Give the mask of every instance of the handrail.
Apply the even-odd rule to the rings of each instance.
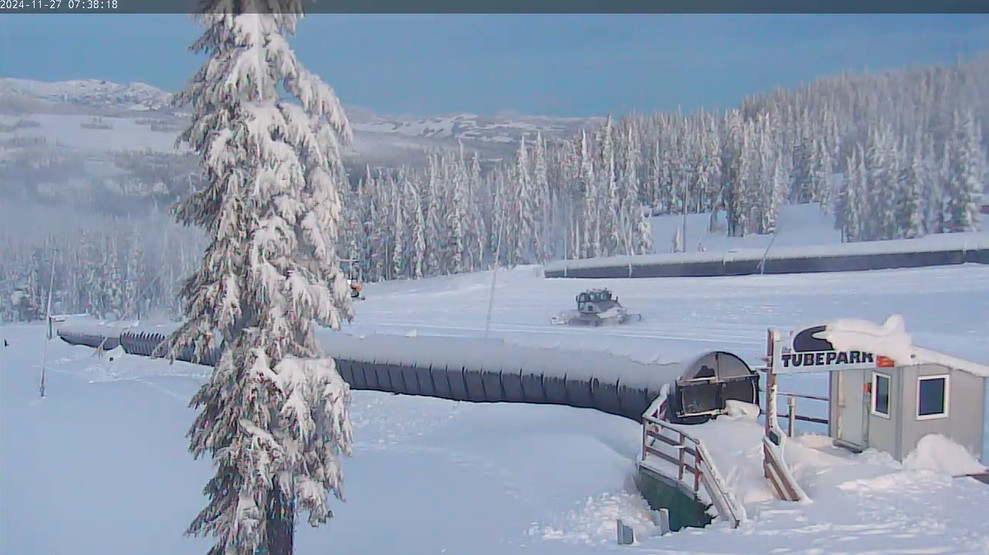
[[[774,226],[772,237],[770,242],[762,256],[761,260],[757,266],[759,269],[761,275],[763,275],[766,261],[768,256],[768,254],[774,243],[777,236],[777,231]]]
[[[780,391],[776,394],[787,397],[787,402],[788,412],[785,414],[777,414],[777,419],[786,419],[788,423],[787,434],[790,438],[794,436],[796,428],[795,421],[801,421],[825,425],[829,425],[829,419],[796,414],[797,406],[796,399],[799,398],[823,402],[830,402],[829,397],[815,395],[785,392]]]
[[[713,459],[702,441],[667,423],[658,418],[662,404],[650,407],[650,411],[643,415],[642,463],[652,456],[677,466],[677,481],[687,486],[696,496],[699,492],[702,484],[710,497],[720,517],[736,529],[746,518],[744,508],[737,502],[718,471]],[[659,448],[665,446],[674,453],[673,455]]]
[[[808,498],[790,473],[782,459],[778,444],[773,443],[769,437],[763,437],[764,474],[772,486],[778,499],[793,502],[803,501]]]
[[[783,396],[808,399],[822,401],[826,402],[830,400],[829,397],[816,395],[804,394],[779,391],[778,394]]]

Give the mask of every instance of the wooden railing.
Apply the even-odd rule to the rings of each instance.
[[[702,442],[658,418],[658,409],[651,414],[647,412],[643,417],[642,460],[652,471],[661,472],[660,468],[646,463],[650,457],[655,457],[676,466],[676,480],[691,490],[696,497],[703,485],[720,517],[728,522],[733,528],[737,528],[745,518],[744,510],[735,500],[717,469],[713,459]],[[666,471],[661,473],[672,478]]]
[[[769,481],[777,498],[786,501],[802,501],[808,498],[801,488],[785,463],[782,447],[785,441],[782,431],[779,426],[779,414],[777,406],[778,386],[777,377],[772,368],[774,345],[778,339],[778,331],[770,329],[767,335],[767,355],[765,359],[770,366],[764,369],[766,373],[765,433],[763,439],[763,467],[764,475]],[[796,418],[795,400],[790,403],[790,411],[788,415],[791,425],[790,435],[793,431],[793,422]]]
[[[764,475],[770,483],[777,498],[784,501],[800,501],[805,500],[806,496],[789,472],[783,460],[778,446],[768,437],[763,437],[763,465]]]

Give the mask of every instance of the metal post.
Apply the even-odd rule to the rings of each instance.
[[[687,217],[686,219],[687,212],[688,190],[688,186],[685,181],[683,190],[682,213],[682,252],[686,252],[686,246],[687,242],[686,229]]]
[[[498,270],[499,265],[496,260],[496,264],[493,273],[486,319],[484,337],[488,339],[492,315],[494,298],[495,294],[495,289]]]
[[[670,527],[669,510],[666,508],[661,508],[659,511],[659,519],[660,535],[665,535],[671,532]]]
[[[57,249],[53,249],[52,254],[53,258],[51,267],[49,291],[48,295],[46,313],[46,318],[49,323],[48,339],[51,340],[53,335],[50,324],[51,320],[54,278]]]
[[[647,458],[648,435],[648,421],[643,421],[642,432],[642,459],[643,461]]]
[[[632,545],[634,542],[634,532],[632,528],[625,525],[621,519],[616,520],[617,543],[620,545]]]
[[[45,398],[46,380],[46,360],[48,343],[52,338],[51,312],[52,308],[53,289],[55,266],[57,249],[52,249],[52,262],[50,280],[50,284],[47,302],[46,315],[46,320],[48,324],[48,328],[45,333],[47,337],[43,347],[41,367],[41,375],[39,389],[40,397]]]
[[[485,328],[484,337],[488,339],[493,309],[493,305],[497,275],[500,264],[500,250],[502,241],[502,231],[499,231],[495,255],[495,262],[489,299]]]
[[[770,413],[769,383],[771,379],[774,379],[773,374],[773,331],[770,327],[767,332],[767,345],[766,349],[767,357],[767,384],[765,398],[765,434],[768,438],[771,430],[771,418],[776,416]]]
[[[788,396],[788,429],[787,433],[788,437],[793,437],[795,432],[796,408],[796,398],[792,396]]]

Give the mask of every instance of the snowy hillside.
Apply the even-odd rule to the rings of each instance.
[[[720,422],[697,433],[724,439],[714,445],[724,476],[740,494],[750,521],[736,531],[720,525],[656,538],[649,511],[631,484],[641,439],[639,426],[629,420],[566,407],[463,403],[358,391],[354,396],[355,455],[344,461],[346,503],[334,504],[336,518],[325,528],[298,527],[298,553],[426,554],[433,553],[580,555],[615,551],[615,519],[620,517],[635,528],[641,553],[893,552],[978,553],[989,552],[988,487],[970,479],[950,476],[955,466],[936,454],[946,448],[935,440],[902,465],[874,451],[855,455],[831,447],[826,439],[811,434],[791,443],[787,453],[797,479],[814,502],[796,505],[773,500],[752,468],[760,452],[745,439],[762,433],[756,424]],[[37,386],[43,331],[39,325],[16,325],[0,329],[11,346],[0,348],[0,481],[0,553],[194,554],[203,552],[207,542],[182,537],[182,532],[201,505],[200,486],[211,473],[208,462],[191,460],[183,437],[194,415],[186,403],[208,369],[118,354],[98,359],[89,348],[49,343],[48,398],[37,399]],[[699,349],[724,348],[755,363],[764,350],[766,326],[794,327],[848,316],[881,323],[889,314],[902,313],[917,344],[989,363],[989,267],[958,267],[821,275],[649,280],[546,280],[532,266],[498,273],[490,335],[520,344],[608,351],[641,360],[676,360]],[[492,274],[479,274],[367,285],[367,300],[357,305],[357,319],[345,332],[453,336],[482,336]],[[627,306],[645,315],[642,323],[594,329],[551,326],[549,316],[572,305],[575,293],[594,284],[610,286]],[[824,375],[786,377],[780,389],[822,394],[828,381]]]
[[[432,116],[395,116],[378,114],[362,108],[346,107],[355,132],[382,135],[396,135],[407,138],[459,140],[483,143],[515,143],[523,132],[534,136],[537,131],[550,136],[570,136],[582,127],[589,127],[599,122],[602,118],[559,118],[536,116],[483,116],[472,114],[459,114]],[[23,118],[32,111],[28,106],[41,113],[60,112],[59,105],[69,105],[84,112],[88,109],[117,112],[161,110],[172,115],[183,115],[169,108],[170,93],[142,83],[123,84],[97,80],[80,80],[56,82],[44,82],[22,79],[0,78],[0,111]]]
[[[164,109],[170,105],[171,94],[144,83],[130,83],[124,84],[92,79],[49,82],[11,78],[0,78],[0,100],[13,103],[19,97],[42,101],[53,104],[67,104],[82,107],[118,109],[139,111]]]
[[[686,216],[685,250],[689,253],[701,250],[712,252],[723,252],[735,250],[837,245],[842,243],[841,231],[835,229],[834,214],[823,212],[817,203],[788,205],[781,208],[775,235],[749,234],[743,237],[730,237],[727,233],[723,212],[717,221],[715,231],[709,231],[710,214],[690,214]],[[683,216],[665,215],[651,218],[651,223],[654,253],[668,253],[672,251],[674,237],[683,225]],[[983,216],[980,221],[981,233],[989,233],[989,217]],[[920,239],[925,241],[938,240],[940,236],[934,235]],[[950,235],[943,238],[950,241]],[[855,245],[866,244],[862,242]]]
[[[601,122],[604,118],[557,118],[538,116],[517,116],[510,118],[489,117],[470,114],[459,114],[444,116],[397,118],[385,116],[372,115],[366,119],[360,117],[361,112],[355,112],[353,126],[357,132],[394,133],[410,137],[443,138],[502,143],[516,143],[524,133],[531,139],[538,132],[550,136],[569,136],[577,132],[582,128],[587,128]]]
[[[184,144],[176,148],[176,138],[187,122],[188,114],[169,106],[172,94],[142,83],[123,84],[96,80],[45,82],[0,77],[0,196],[30,198],[76,205],[105,191],[131,190],[137,196],[152,196],[151,190],[164,180],[168,194],[156,197],[158,204],[168,204],[188,189],[183,177],[196,165]],[[354,131],[354,142],[343,154],[352,174],[360,173],[354,168],[407,166],[422,167],[425,149],[455,149],[461,141],[466,148],[477,151],[482,161],[507,159],[523,133],[533,137],[539,132],[548,138],[574,135],[581,127],[594,127],[596,118],[574,119],[531,116],[492,117],[464,114],[445,116],[387,116],[356,107],[346,108]],[[66,191],[83,198],[66,198]],[[122,164],[121,155],[130,159]]]
[[[684,243],[687,252],[697,251],[699,246],[708,251],[726,251],[731,249],[766,248],[772,240],[774,246],[795,246],[836,244],[841,242],[841,232],[834,227],[834,216],[821,210],[818,204],[787,205],[781,208],[775,241],[771,235],[750,234],[743,237],[728,237],[723,212],[717,221],[715,231],[709,231],[710,213],[690,214],[686,216],[686,231]],[[651,221],[654,251],[658,253],[671,252],[674,237],[683,224],[683,217],[674,215],[654,216]]]

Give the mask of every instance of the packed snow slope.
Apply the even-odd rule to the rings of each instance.
[[[786,454],[812,504],[788,504],[764,496],[759,482],[746,474],[747,465],[721,464],[725,478],[741,487],[749,522],[734,532],[722,526],[654,538],[650,514],[631,486],[641,429],[633,422],[593,411],[554,406],[474,404],[356,391],[351,412],[355,427],[355,455],[344,462],[346,502],[335,504],[336,518],[320,530],[299,524],[298,553],[582,554],[616,551],[615,517],[632,524],[644,553],[888,552],[989,553],[989,488],[968,478],[951,478],[952,468],[932,452],[918,453],[905,467],[876,452],[854,455],[831,448],[826,439],[809,435]],[[38,399],[37,384],[43,342],[43,326],[25,325],[0,329],[11,345],[0,349],[0,553],[37,554],[86,553],[167,555],[205,553],[208,541],[181,537],[185,528],[205,502],[199,491],[212,472],[208,461],[192,461],[183,436],[195,415],[186,405],[208,368],[117,354],[99,359],[90,348],[48,343],[48,397]],[[901,313],[918,345],[989,363],[989,267],[954,267],[804,276],[757,276],[695,279],[543,280],[533,266],[498,272],[490,334],[518,344],[602,350],[648,361],[675,361],[700,350],[720,348],[737,353],[754,365],[764,351],[766,326],[794,327],[848,317],[881,323],[889,314]],[[483,336],[492,273],[369,285],[348,332],[464,336]],[[550,325],[550,316],[573,306],[576,293],[589,286],[610,286],[625,305],[644,314],[642,323],[593,329]],[[741,422],[736,442],[719,446],[723,458],[754,461],[760,446],[743,440],[746,434],[758,436],[758,425]],[[791,377],[782,387],[822,393],[826,376]]]
[[[356,320],[344,330],[356,334],[380,333],[455,336],[483,336],[492,282],[495,287],[489,336],[520,344],[606,351],[644,362],[678,362],[695,353],[719,348],[736,354],[755,366],[765,354],[767,328],[774,326],[787,330],[849,317],[881,323],[891,314],[901,314],[916,344],[978,362],[989,363],[989,266],[972,264],[946,267],[802,275],[777,275],[697,278],[623,279],[542,279],[540,267],[527,266],[496,273],[486,272],[421,280],[372,283],[365,285],[366,301],[358,301]],[[551,317],[575,306],[575,295],[590,287],[608,287],[625,307],[642,314],[642,322],[595,328],[550,325]]]

